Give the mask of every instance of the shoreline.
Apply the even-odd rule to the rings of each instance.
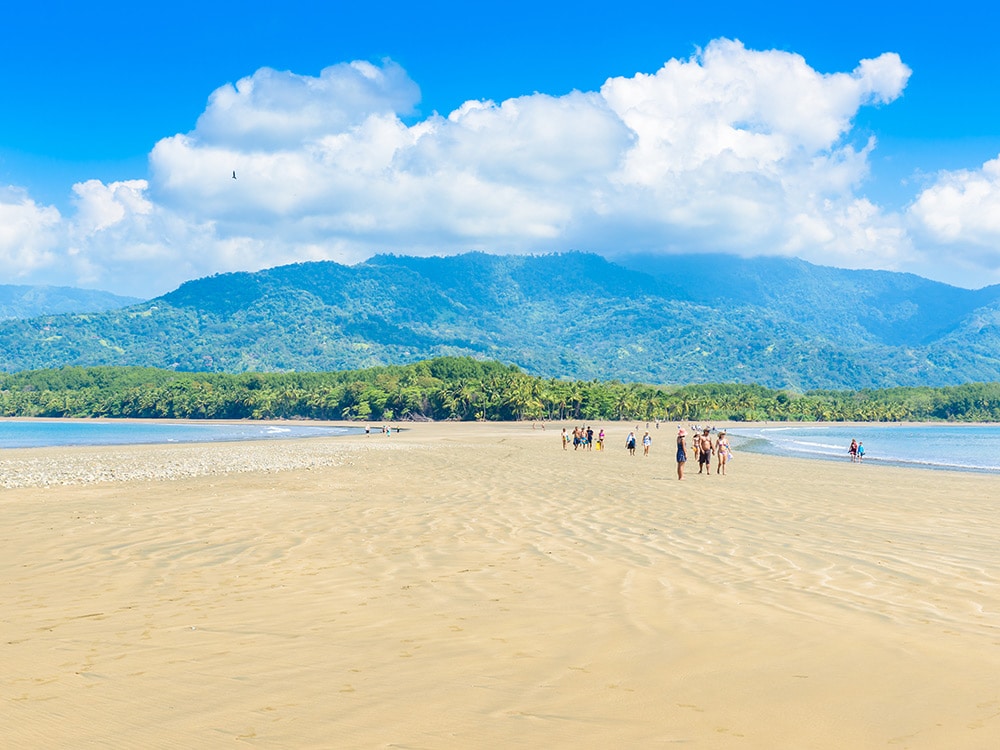
[[[0,418],[5,421],[162,424],[206,426],[303,427],[351,429],[350,434],[283,437],[250,437],[233,440],[215,440],[0,448],[0,488],[66,485],[111,481],[168,480],[182,478],[243,473],[285,471],[338,465],[353,449],[354,441],[382,440],[386,437],[377,430],[383,423],[368,422],[373,426],[370,436],[363,433],[365,423],[337,420],[172,420],[117,418]],[[740,454],[835,464],[850,462],[843,456],[745,449],[740,445],[758,438],[738,434],[742,430],[833,428],[932,427],[998,427],[996,423],[880,422],[787,422],[719,422],[711,427],[728,432],[735,440],[733,447]],[[572,421],[538,423],[522,422],[392,422],[392,446],[405,435],[426,433],[427,428],[480,431],[493,429],[553,435],[551,443],[558,444],[560,429],[584,423]],[[864,463],[872,467],[980,475],[998,475],[996,469],[889,459],[869,455]],[[651,424],[650,431],[655,440],[654,453],[661,460],[668,452],[664,438],[672,438],[677,422],[662,422],[659,431]],[[604,427],[616,441],[638,424],[641,432],[644,421],[594,421],[594,428]]]
[[[750,453],[837,463],[849,461],[847,447],[852,439],[862,439],[867,449],[862,463],[866,465],[937,471],[999,475],[1000,471],[1000,425],[993,423],[966,424],[930,422],[874,423],[809,423],[798,426],[753,425],[731,430],[735,447]],[[963,449],[955,450],[960,439]],[[840,441],[832,446],[830,440]]]

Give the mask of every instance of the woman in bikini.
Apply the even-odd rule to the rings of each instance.
[[[730,456],[730,446],[725,431],[719,433],[716,443],[716,451],[718,459],[717,466],[717,474],[725,475],[726,471],[726,465]]]

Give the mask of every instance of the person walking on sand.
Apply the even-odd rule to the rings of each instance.
[[[648,431],[646,431],[643,438],[642,442],[644,449],[643,455],[648,456],[651,443],[651,437]]]
[[[858,444],[856,454],[857,452],[857,460],[859,463],[863,461],[865,450],[861,441],[859,441]]]
[[[630,431],[626,439],[626,447],[630,455],[634,457],[636,448],[636,440],[634,432]]]
[[[569,439],[567,431],[563,426],[561,435],[562,441],[562,447],[565,452],[568,445]]]
[[[713,449],[709,428],[704,428],[703,432],[700,436],[696,436],[695,440],[699,443],[698,448],[698,452],[699,474],[702,474],[703,468],[706,475],[710,475],[710,468]]]
[[[679,480],[683,480],[683,473],[684,465],[687,461],[687,457],[685,445],[685,438],[686,434],[684,429],[680,428],[677,435],[676,448],[677,475]]]
[[[848,451],[850,456],[851,462],[857,462],[857,457],[858,443],[856,439],[852,439],[852,441]]]
[[[726,475],[726,466],[731,455],[729,442],[725,431],[721,431],[718,435],[715,448],[717,457],[717,474]]]

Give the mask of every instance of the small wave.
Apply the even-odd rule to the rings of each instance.
[[[847,452],[847,445],[823,443],[803,440],[791,440],[784,443],[790,446],[794,449],[798,448],[811,451],[820,450],[838,452]]]
[[[995,473],[1000,471],[1000,466],[989,464],[978,464],[953,460],[935,460],[915,458],[907,458],[888,456],[880,456],[872,457],[866,456],[864,462],[895,466],[906,466],[922,468],[945,470],[956,470]]]

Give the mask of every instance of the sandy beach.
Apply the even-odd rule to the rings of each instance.
[[[655,430],[651,456],[628,456],[623,441],[630,425],[608,425],[609,451],[562,451],[558,424],[535,430],[531,424],[414,424],[400,434],[256,443],[5,451],[0,457],[0,607],[4,748],[641,748],[680,745],[709,748],[994,748],[1000,742],[1000,477],[736,454],[727,476],[699,476],[693,463],[677,482],[670,429]]]

